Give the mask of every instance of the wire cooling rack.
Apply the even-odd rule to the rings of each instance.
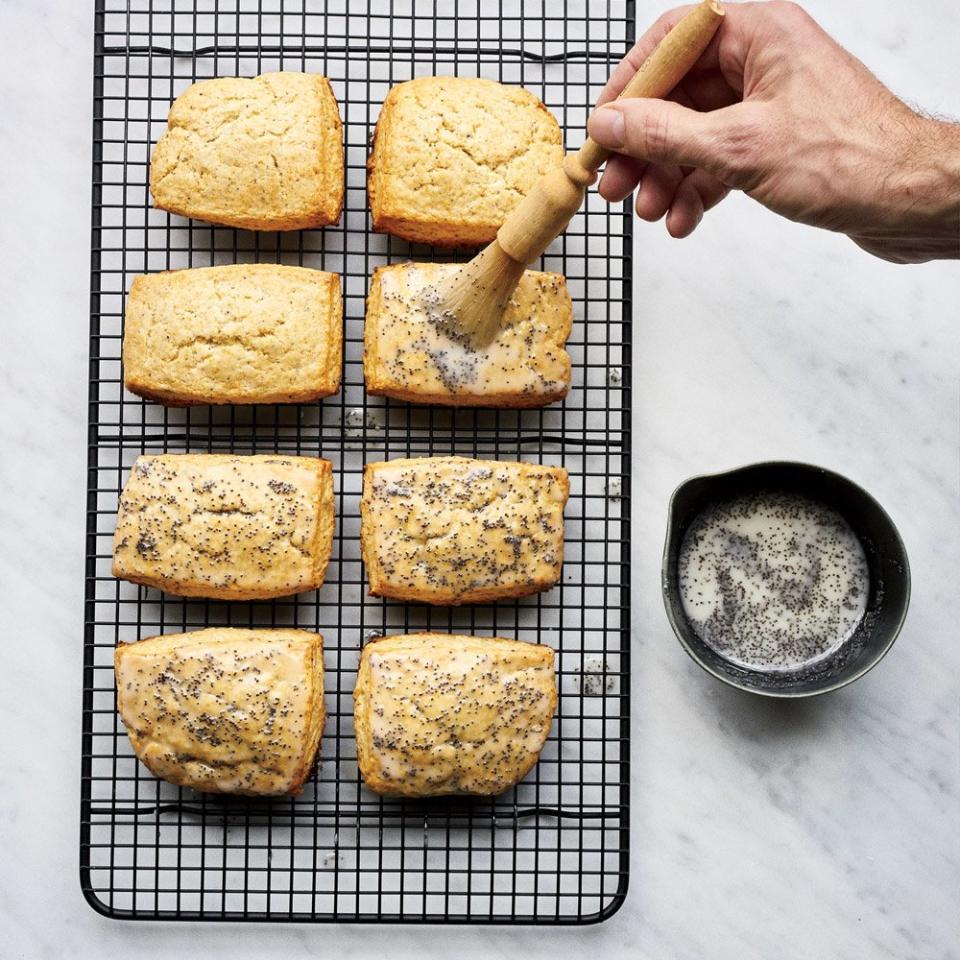
[[[530,88],[559,116],[570,148],[579,145],[594,97],[634,35],[633,0],[556,0],[329,0],[97,0],[95,27],[93,214],[81,836],[81,888],[96,910],[117,918],[254,920],[585,923],[609,917],[625,898],[628,871],[630,217],[591,194],[585,208],[544,258],[543,268],[565,273],[574,302],[573,386],[566,402],[538,411],[425,408],[365,395],[362,377],[362,323],[368,278],[378,264],[450,255],[371,233],[365,194],[365,155],[380,105],[391,85],[419,74],[479,75]],[[211,625],[298,625],[325,637],[328,719],[316,772],[298,798],[256,802],[197,794],[157,780],[136,761],[115,709],[112,656],[116,643]],[[362,642],[374,635],[428,629],[543,641],[558,650],[559,707],[542,759],[522,784],[498,798],[454,798],[420,802],[381,799],[361,786],[355,759],[351,695]],[[111,578],[110,557],[118,494],[137,454],[162,451],[282,452],[330,457],[335,467],[337,530],[327,581],[319,591],[269,602],[230,603],[178,598]],[[120,362],[124,295],[138,273],[257,260],[305,265],[341,273],[345,300],[344,382],[340,395],[314,405],[166,409],[123,392]],[[562,583],[540,596],[491,605],[446,610],[368,598],[359,555],[359,494],[365,461],[453,452],[476,457],[529,460],[567,466],[571,481]],[[192,81],[214,76],[249,76],[280,69],[325,73],[331,80],[343,114],[347,165],[346,207],[339,226],[290,234],[254,233],[216,227],[151,210],[147,185],[150,148],[162,131],[170,104]]]

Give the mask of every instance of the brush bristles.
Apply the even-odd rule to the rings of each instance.
[[[496,336],[504,312],[525,269],[525,265],[515,261],[506,254],[495,240],[473,259],[458,270],[436,293],[436,301],[431,310],[435,320],[445,328],[451,336],[474,347],[480,348],[489,345]]]

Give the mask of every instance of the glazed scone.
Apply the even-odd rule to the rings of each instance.
[[[332,549],[334,512],[331,462],[323,459],[280,455],[165,454],[138,456],[121,495],[113,544],[113,574],[117,577],[179,595],[231,600],[245,600],[278,597],[315,589],[322,584]]]
[[[390,90],[379,115],[368,165],[368,193],[374,229],[419,242],[449,247],[477,245],[491,241],[508,214],[542,174],[563,162],[562,135],[557,121],[537,97],[525,89],[479,78],[421,77],[396,85]]]
[[[153,774],[175,784],[206,792],[251,795],[298,794],[311,769],[319,745],[325,718],[324,696],[323,641],[319,635],[296,629],[209,628],[186,633],[155,637],[119,646],[114,654],[118,709],[136,754]]]
[[[497,335],[489,345],[478,349],[453,336],[431,318],[423,297],[460,268],[455,264],[407,263],[375,269],[368,295],[364,334],[364,373],[367,392],[413,402],[458,406],[537,407],[563,398],[569,389],[572,363],[564,346],[572,328],[572,304],[562,275],[526,270],[502,318]]]
[[[370,463],[365,466],[361,506],[360,547],[372,595],[442,605],[485,602],[535,593],[552,587],[560,578],[563,555],[563,512],[570,490],[565,468],[518,462],[483,461],[457,457],[435,457]]]
[[[548,735],[557,701],[553,650],[547,646],[505,639],[424,633],[381,638],[367,643],[363,648],[354,695],[357,762],[366,785],[379,794],[419,797],[459,793],[497,795],[520,781],[534,766]]]
[[[176,98],[169,112],[166,131],[157,142],[151,158],[150,189],[156,208],[213,223],[255,230],[293,230],[324,226],[340,220],[344,191],[344,168],[341,119],[331,85],[323,75],[279,71],[251,78],[223,77],[196,82]]]
[[[342,303],[339,275],[317,270],[270,264],[239,264],[165,272],[135,277],[126,304],[123,343],[124,386],[135,394],[170,405],[210,404],[307,403],[338,392],[340,384],[342,348]]]

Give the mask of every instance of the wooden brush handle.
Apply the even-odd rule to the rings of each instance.
[[[612,153],[588,137],[578,152],[567,154],[562,166],[540,178],[499,229],[496,239],[504,252],[517,263],[530,264],[540,256],[552,240],[564,230],[582,203],[586,187],[596,181],[596,172]],[[639,68],[618,98],[666,97],[699,59],[716,32],[725,13],[717,0],[703,0],[670,30]]]
[[[703,0],[669,31],[628,82],[616,99],[664,98],[675,88],[699,59],[715,34],[725,13],[718,0]],[[577,154],[580,165],[585,169],[595,172],[611,155],[611,151],[599,146],[589,136]]]

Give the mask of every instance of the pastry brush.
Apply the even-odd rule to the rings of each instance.
[[[446,284],[423,292],[429,317],[455,340],[468,347],[481,348],[493,341],[504,312],[526,267],[539,258],[550,243],[565,229],[583,201],[586,188],[596,180],[598,169],[611,154],[588,137],[578,152],[567,153],[562,165],[542,176],[504,222],[493,241],[473,259],[456,271]],[[725,12],[717,0],[703,0],[669,31],[622,90],[620,98],[666,97],[700,58],[718,28]]]

